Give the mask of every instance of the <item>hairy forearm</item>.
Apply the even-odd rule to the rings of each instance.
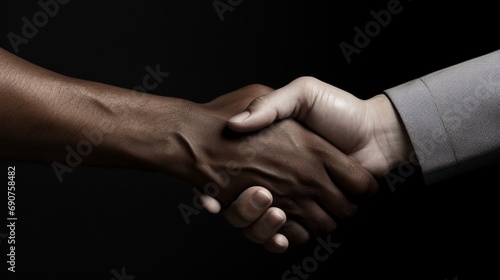
[[[66,77],[42,68],[0,50],[0,98],[2,105],[0,112],[0,157],[7,159],[21,160],[50,163],[57,162],[67,165],[87,164],[145,168],[159,168],[176,173],[178,168],[173,163],[170,170],[168,165],[157,160],[157,153],[161,151],[162,157],[174,160],[183,160],[183,150],[176,140],[177,127],[180,123],[182,107],[190,105],[187,101],[141,93],[113,86]]]

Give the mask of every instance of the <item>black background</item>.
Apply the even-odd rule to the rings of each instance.
[[[69,76],[130,88],[142,84],[146,66],[159,65],[171,75],[150,93],[204,102],[249,84],[259,83],[278,88],[300,76],[311,75],[348,91],[361,98],[368,98],[388,88],[437,70],[498,49],[498,14],[492,5],[479,2],[443,4],[402,1],[403,10],[358,54],[353,54],[351,63],[347,63],[339,47],[341,41],[353,44],[354,26],[363,28],[372,18],[369,11],[386,9],[388,1],[244,1],[230,12],[225,12],[221,21],[211,1],[73,1],[61,6],[59,12],[26,44],[20,45],[18,55],[38,65]],[[285,271],[313,254],[316,242],[275,255],[246,240],[239,231],[226,224],[222,217],[203,212],[186,225],[178,209],[180,203],[189,204],[193,196],[191,186],[162,173],[118,168],[79,167],[59,183],[50,165],[1,160],[1,168],[6,188],[8,165],[16,165],[16,200],[18,220],[16,230],[16,275],[6,272],[7,239],[0,239],[2,276],[17,279],[113,279],[112,270],[126,269],[126,273],[139,279],[280,279]],[[496,224],[499,207],[494,194],[499,185],[496,174],[500,165],[496,164],[485,169],[463,175],[435,185],[425,186],[417,170],[392,192],[382,180],[382,192],[362,207],[356,217],[331,236],[341,246],[307,279],[456,279],[477,279],[497,275],[498,251]],[[12,32],[20,35],[24,16],[29,19],[42,8],[34,1],[0,1],[0,47],[15,52],[6,35]],[[8,230],[2,226],[0,234]]]

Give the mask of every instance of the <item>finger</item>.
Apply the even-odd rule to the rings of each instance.
[[[328,213],[338,221],[347,219],[354,215],[358,208],[358,202],[364,197],[377,191],[378,185],[374,177],[364,168],[354,160],[323,139],[320,139],[317,146],[321,152],[324,159],[323,162],[325,168],[318,177],[326,179],[319,181],[327,186],[321,188],[321,195],[318,196],[318,201],[322,207],[326,209]]]
[[[272,238],[263,244],[263,247],[270,252],[277,253],[282,253],[286,251],[288,249],[289,243],[288,239],[283,235],[279,233],[272,235]]]
[[[293,220],[287,219],[286,223],[284,224],[278,232],[284,236],[288,239],[290,245],[296,246],[298,245],[302,245],[308,242],[310,238],[310,234],[302,225],[297,222]]]
[[[329,160],[325,162],[325,169],[333,182],[347,194],[358,200],[365,198],[377,192],[379,187],[375,178],[365,168],[348,156],[347,156],[331,145],[327,144],[327,146],[324,150],[327,154],[327,158],[336,159],[334,160]]]
[[[220,212],[221,208],[221,204],[214,198],[210,196],[206,195],[201,195],[200,197],[200,201],[202,205],[208,212],[213,214],[217,214]]]
[[[338,221],[343,221],[348,219],[355,215],[357,211],[359,206],[355,203],[350,200],[333,182],[330,187],[324,188],[322,190],[322,194],[318,198],[318,202],[327,212],[330,215]]]
[[[330,201],[336,197],[329,197],[323,198],[324,195],[329,193],[320,192],[315,193],[314,197],[306,198],[297,197],[291,200],[285,197],[280,196],[276,196],[273,206],[284,210],[288,220],[291,220],[299,224],[311,234],[316,235],[333,232],[337,228],[337,224],[332,213],[331,208],[326,208],[325,206],[335,207],[335,205],[327,205],[324,201],[330,202],[330,204],[334,204],[334,201]],[[308,189],[316,189],[333,188],[335,187],[326,173],[324,169],[310,175],[322,179],[319,181],[315,181],[317,185],[304,185],[301,187]],[[281,231],[286,237],[291,237],[288,235]],[[291,243],[296,243],[295,240],[290,240]]]
[[[299,206],[302,210],[302,214],[294,219],[299,223],[308,230],[316,236],[332,232],[337,228],[337,224],[330,214],[316,202],[312,200],[305,200],[300,202],[299,201]]]
[[[292,116],[296,116],[302,112],[307,112],[314,103],[315,94],[303,94],[306,87],[302,86],[302,84],[295,81],[283,87],[268,94],[259,97],[250,103],[246,110],[228,120],[228,127],[239,132],[245,132],[254,131],[265,127],[277,120],[286,118]]]
[[[251,187],[244,191],[224,212],[224,216],[231,225],[238,228],[243,228],[248,226],[259,218],[267,209],[272,203],[273,199],[271,194],[266,188],[256,186],[255,187]]]
[[[364,169],[348,156],[344,154],[326,142],[322,150],[326,155],[324,164],[325,168],[320,176],[325,179],[320,181],[324,186],[320,188],[321,192],[317,199],[319,204],[327,211],[327,213],[337,221],[343,221],[354,216],[358,209],[358,205],[353,199],[353,189],[361,187],[361,185],[369,183],[368,176],[364,182],[365,175],[372,176],[368,173],[364,174]]]
[[[272,207],[267,209],[265,213],[254,222],[247,227],[243,229],[243,232],[246,237],[253,242],[260,244],[264,243],[271,239],[281,227],[285,224],[286,220],[286,215],[280,208]]]

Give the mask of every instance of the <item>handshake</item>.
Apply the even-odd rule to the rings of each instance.
[[[378,185],[375,177],[384,175],[410,156],[412,146],[400,120],[388,97],[382,93],[368,100],[361,100],[349,93],[311,77],[302,77],[277,90],[261,85],[250,85],[221,96],[210,102],[201,104],[182,99],[140,93],[109,85],[71,78],[44,69],[0,49],[0,74],[2,107],[0,117],[4,121],[0,126],[0,156],[7,159],[48,162],[64,171],[65,147],[81,145],[82,136],[108,124],[99,142],[82,160],[84,164],[115,166],[160,170],[196,186],[199,193],[199,203],[212,213],[222,212],[230,224],[243,230],[246,237],[273,252],[284,252],[289,245],[303,244],[313,236],[335,231],[338,222],[354,215],[363,199],[377,191]]]
[[[378,191],[375,177],[386,173],[411,151],[411,146],[397,115],[388,98],[382,94],[365,101],[337,88],[310,77],[299,78],[277,91],[263,85],[249,85],[203,104],[181,99],[137,92],[114,86],[67,77],[40,67],[0,49],[0,102],[5,105],[0,110],[0,158],[50,163],[59,179],[75,167],[74,162],[68,162],[68,146],[84,152],[80,158],[82,164],[126,167],[160,170],[194,185],[199,192],[199,203],[212,213],[222,212],[231,225],[240,228],[249,239],[274,252],[282,252],[291,244],[302,244],[308,241],[310,236],[334,231],[338,222],[354,215],[363,198]],[[99,141],[82,141],[83,136],[98,135]],[[95,144],[84,149],[83,142]]]
[[[178,176],[199,187],[200,204],[212,213],[218,213],[221,209],[227,221],[233,226],[241,229],[249,240],[263,245],[270,252],[284,252],[290,244],[296,245],[306,243],[312,235],[319,235],[335,231],[337,223],[354,215],[363,199],[377,192],[378,186],[375,177],[382,176],[401,163],[401,159],[409,158],[412,149],[411,144],[401,122],[389,99],[383,93],[368,100],[361,100],[349,93],[311,77],[302,77],[277,90],[260,85],[250,85],[201,105],[189,103],[183,106],[185,113],[177,138],[183,154],[190,162]]]
[[[37,66],[0,49],[0,120],[0,158],[49,163],[63,172],[69,168],[58,162],[67,162],[67,146],[83,150],[82,137],[99,129],[99,143],[84,150],[83,164],[160,170],[196,186],[199,199],[194,201],[213,213],[222,213],[230,224],[241,229],[247,238],[273,252],[283,252],[291,245],[305,244],[310,237],[334,231],[339,222],[353,216],[364,199],[378,191],[377,177],[383,176],[402,164],[419,162],[426,183],[438,181],[491,163],[491,159],[497,159],[499,149],[500,95],[499,70],[500,52],[496,51],[444,69],[390,89],[367,100],[362,100],[347,92],[311,77],[302,77],[277,90],[260,85],[250,85],[202,104],[182,99],[141,93],[114,86],[67,77]],[[463,103],[465,109],[458,112],[454,109]]]

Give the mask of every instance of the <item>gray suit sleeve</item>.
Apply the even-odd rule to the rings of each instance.
[[[411,140],[426,184],[432,184],[449,178],[461,173],[468,172],[491,163],[500,158],[500,50],[493,52],[432,73],[420,78],[386,90],[386,94],[390,99],[399,113]]]

